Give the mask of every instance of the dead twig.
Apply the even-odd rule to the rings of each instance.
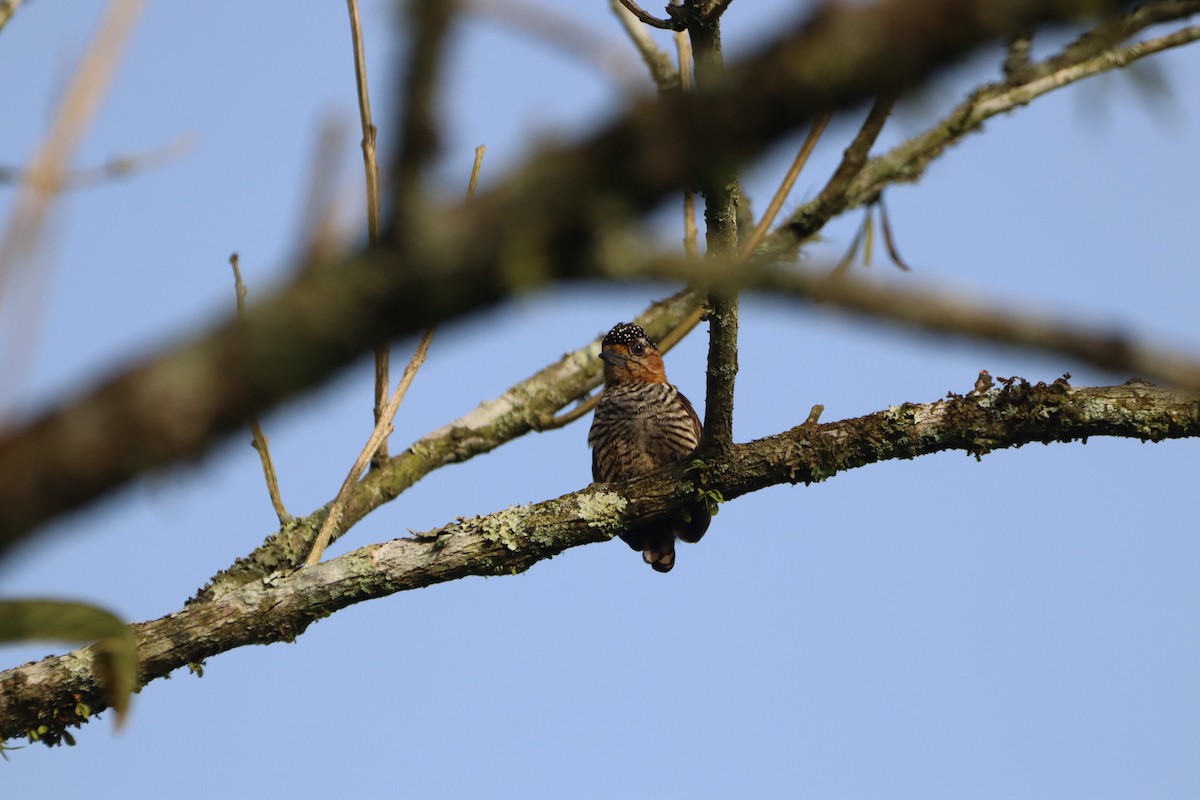
[[[115,157],[104,163],[96,166],[70,170],[63,173],[58,189],[62,191],[88,188],[109,181],[121,179],[166,164],[190,150],[192,142],[190,136],[185,135],[163,146],[142,152]],[[18,183],[32,180],[33,172],[16,167],[0,166],[0,183]]]
[[[276,473],[269,450],[269,442],[262,430],[258,415],[253,415],[249,422],[252,434],[252,445],[259,455],[270,499],[281,525],[286,525],[294,519],[283,504]],[[236,252],[230,255],[229,261],[234,275],[237,313],[238,320],[245,317],[245,299],[247,291],[240,272],[239,256]]]
[[[684,188],[683,199],[684,225],[684,249],[689,259],[694,261],[699,259],[698,242],[698,231],[695,212],[695,190],[689,186]],[[677,73],[679,77],[680,87],[683,92],[690,92],[694,89],[693,66],[693,55],[690,39],[686,31],[677,31],[674,35],[678,64]],[[684,0],[671,0],[676,5],[681,5]],[[692,326],[699,322],[699,314]]]
[[[660,95],[680,89],[685,62],[681,59],[679,71],[671,64],[669,56],[662,50],[648,33],[643,25],[638,24],[638,18],[623,0],[610,0],[610,7],[644,62]]]
[[[767,209],[752,233],[742,244],[739,257],[744,260],[750,256],[769,230],[788,195],[825,129],[832,116],[832,112],[824,112],[813,121],[810,131],[774,195]]]
[[[355,69],[357,96],[362,134],[361,146],[363,154],[367,203],[368,240],[371,246],[378,245],[381,236],[379,173],[376,152],[376,139],[377,129],[372,119],[363,35],[357,0],[347,0]],[[388,395],[390,350],[387,342],[381,342],[374,347],[375,366],[374,421],[377,427],[382,418]],[[388,446],[386,436],[372,458],[372,467],[377,468],[388,456]]]
[[[0,0],[0,30],[3,29],[21,4],[21,0]]]
[[[378,448],[392,429],[392,421],[420,366],[424,363],[435,328],[429,328],[422,337],[394,393],[385,407],[381,418],[347,476],[320,530],[304,566],[309,567],[319,563],[340,520],[349,494]]]
[[[474,160],[465,197],[467,201],[473,200],[477,186],[482,161],[487,149],[485,145],[478,145],[475,150]]]
[[[323,523],[304,566],[311,566],[319,562],[339,524],[352,490],[370,461],[376,457],[376,453],[391,432],[395,415],[420,366],[424,363],[436,326],[431,326],[424,334],[408,364],[394,393],[383,409],[367,442],[343,483]],[[468,201],[473,199],[486,146],[481,145],[476,148],[474,160],[466,195]]]
[[[622,0],[611,0],[612,9],[641,54],[661,94],[677,88],[685,92],[693,90],[691,45],[687,32],[681,29],[674,33],[678,62],[678,69],[671,67],[667,56],[645,32],[643,28],[635,24],[637,16]],[[683,193],[683,207],[685,232],[683,243],[688,259],[699,260],[698,239],[695,210],[695,191],[686,187]],[[546,431],[563,427],[585,416],[593,410],[601,397],[602,392],[597,392],[582,401],[571,410],[556,416],[546,416],[538,421],[537,430]],[[699,323],[704,313],[704,307],[700,306],[658,343],[661,352],[667,353]],[[682,0],[673,0],[678,6]]]
[[[9,280],[20,266],[29,266],[35,259],[53,200],[62,189],[69,162],[98,109],[143,6],[143,0],[113,0],[90,43],[58,108],[50,128],[29,167],[0,242],[0,301],[4,296]],[[35,304],[23,304],[24,312],[8,322],[13,329],[21,331],[20,342],[11,342],[6,348],[5,383],[10,388],[18,382],[15,377],[21,370],[19,360],[32,352],[30,332],[36,328],[27,318]],[[4,7],[9,16],[15,8],[14,4]]]
[[[686,29],[686,22],[680,18],[674,17],[668,20],[663,20],[655,17],[644,10],[633,0],[618,0],[622,5],[641,22],[652,27],[664,30],[678,31]]]
[[[999,82],[980,86],[933,127],[867,162],[844,184],[838,186],[837,203],[830,203],[830,185],[817,197],[795,210],[789,219],[767,238],[761,250],[777,260],[789,257],[801,243],[821,229],[832,216],[854,207],[872,203],[888,185],[919,180],[928,166],[951,146],[981,129],[984,122],[992,117],[1014,111],[1042,95],[1084,79],[1128,66],[1142,58],[1200,40],[1200,26],[1187,26],[1156,38],[1139,41],[1123,47],[1096,51],[1096,42],[1111,40],[1114,27],[1123,36],[1132,35],[1151,24],[1176,19],[1181,13],[1200,13],[1200,2],[1144,6],[1111,23],[1103,23],[1058,53],[1021,71],[1028,79],[1020,83]]]

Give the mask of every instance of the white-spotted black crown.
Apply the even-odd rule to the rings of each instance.
[[[649,337],[643,328],[631,323],[619,323],[610,330],[603,340],[602,347],[620,344],[628,346],[640,340],[657,350],[657,345],[653,339]]]

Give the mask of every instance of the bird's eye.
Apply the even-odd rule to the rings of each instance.
[[[640,356],[644,355],[645,351],[645,345],[639,342],[632,345],[630,349],[634,356]]]

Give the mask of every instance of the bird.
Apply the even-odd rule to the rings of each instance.
[[[604,363],[604,389],[597,404],[588,437],[592,453],[592,480],[607,483],[635,478],[690,455],[701,442],[702,424],[693,406],[679,390],[667,381],[661,353],[655,341],[638,324],[618,323],[602,340],[600,357]],[[642,551],[643,560],[658,572],[669,572],[675,564],[675,539],[690,543],[700,541],[712,520],[706,504],[700,503],[681,514],[631,526],[619,535],[632,549]]]

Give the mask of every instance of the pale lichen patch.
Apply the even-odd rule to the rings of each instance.
[[[467,522],[478,527],[480,533],[487,541],[501,544],[511,551],[516,551],[520,545],[520,540],[526,533],[522,519],[527,507],[511,506],[507,509]]]
[[[622,526],[618,515],[627,507],[627,500],[619,494],[606,491],[600,491],[589,494],[580,495],[577,499],[579,516],[589,527],[614,532]]]

